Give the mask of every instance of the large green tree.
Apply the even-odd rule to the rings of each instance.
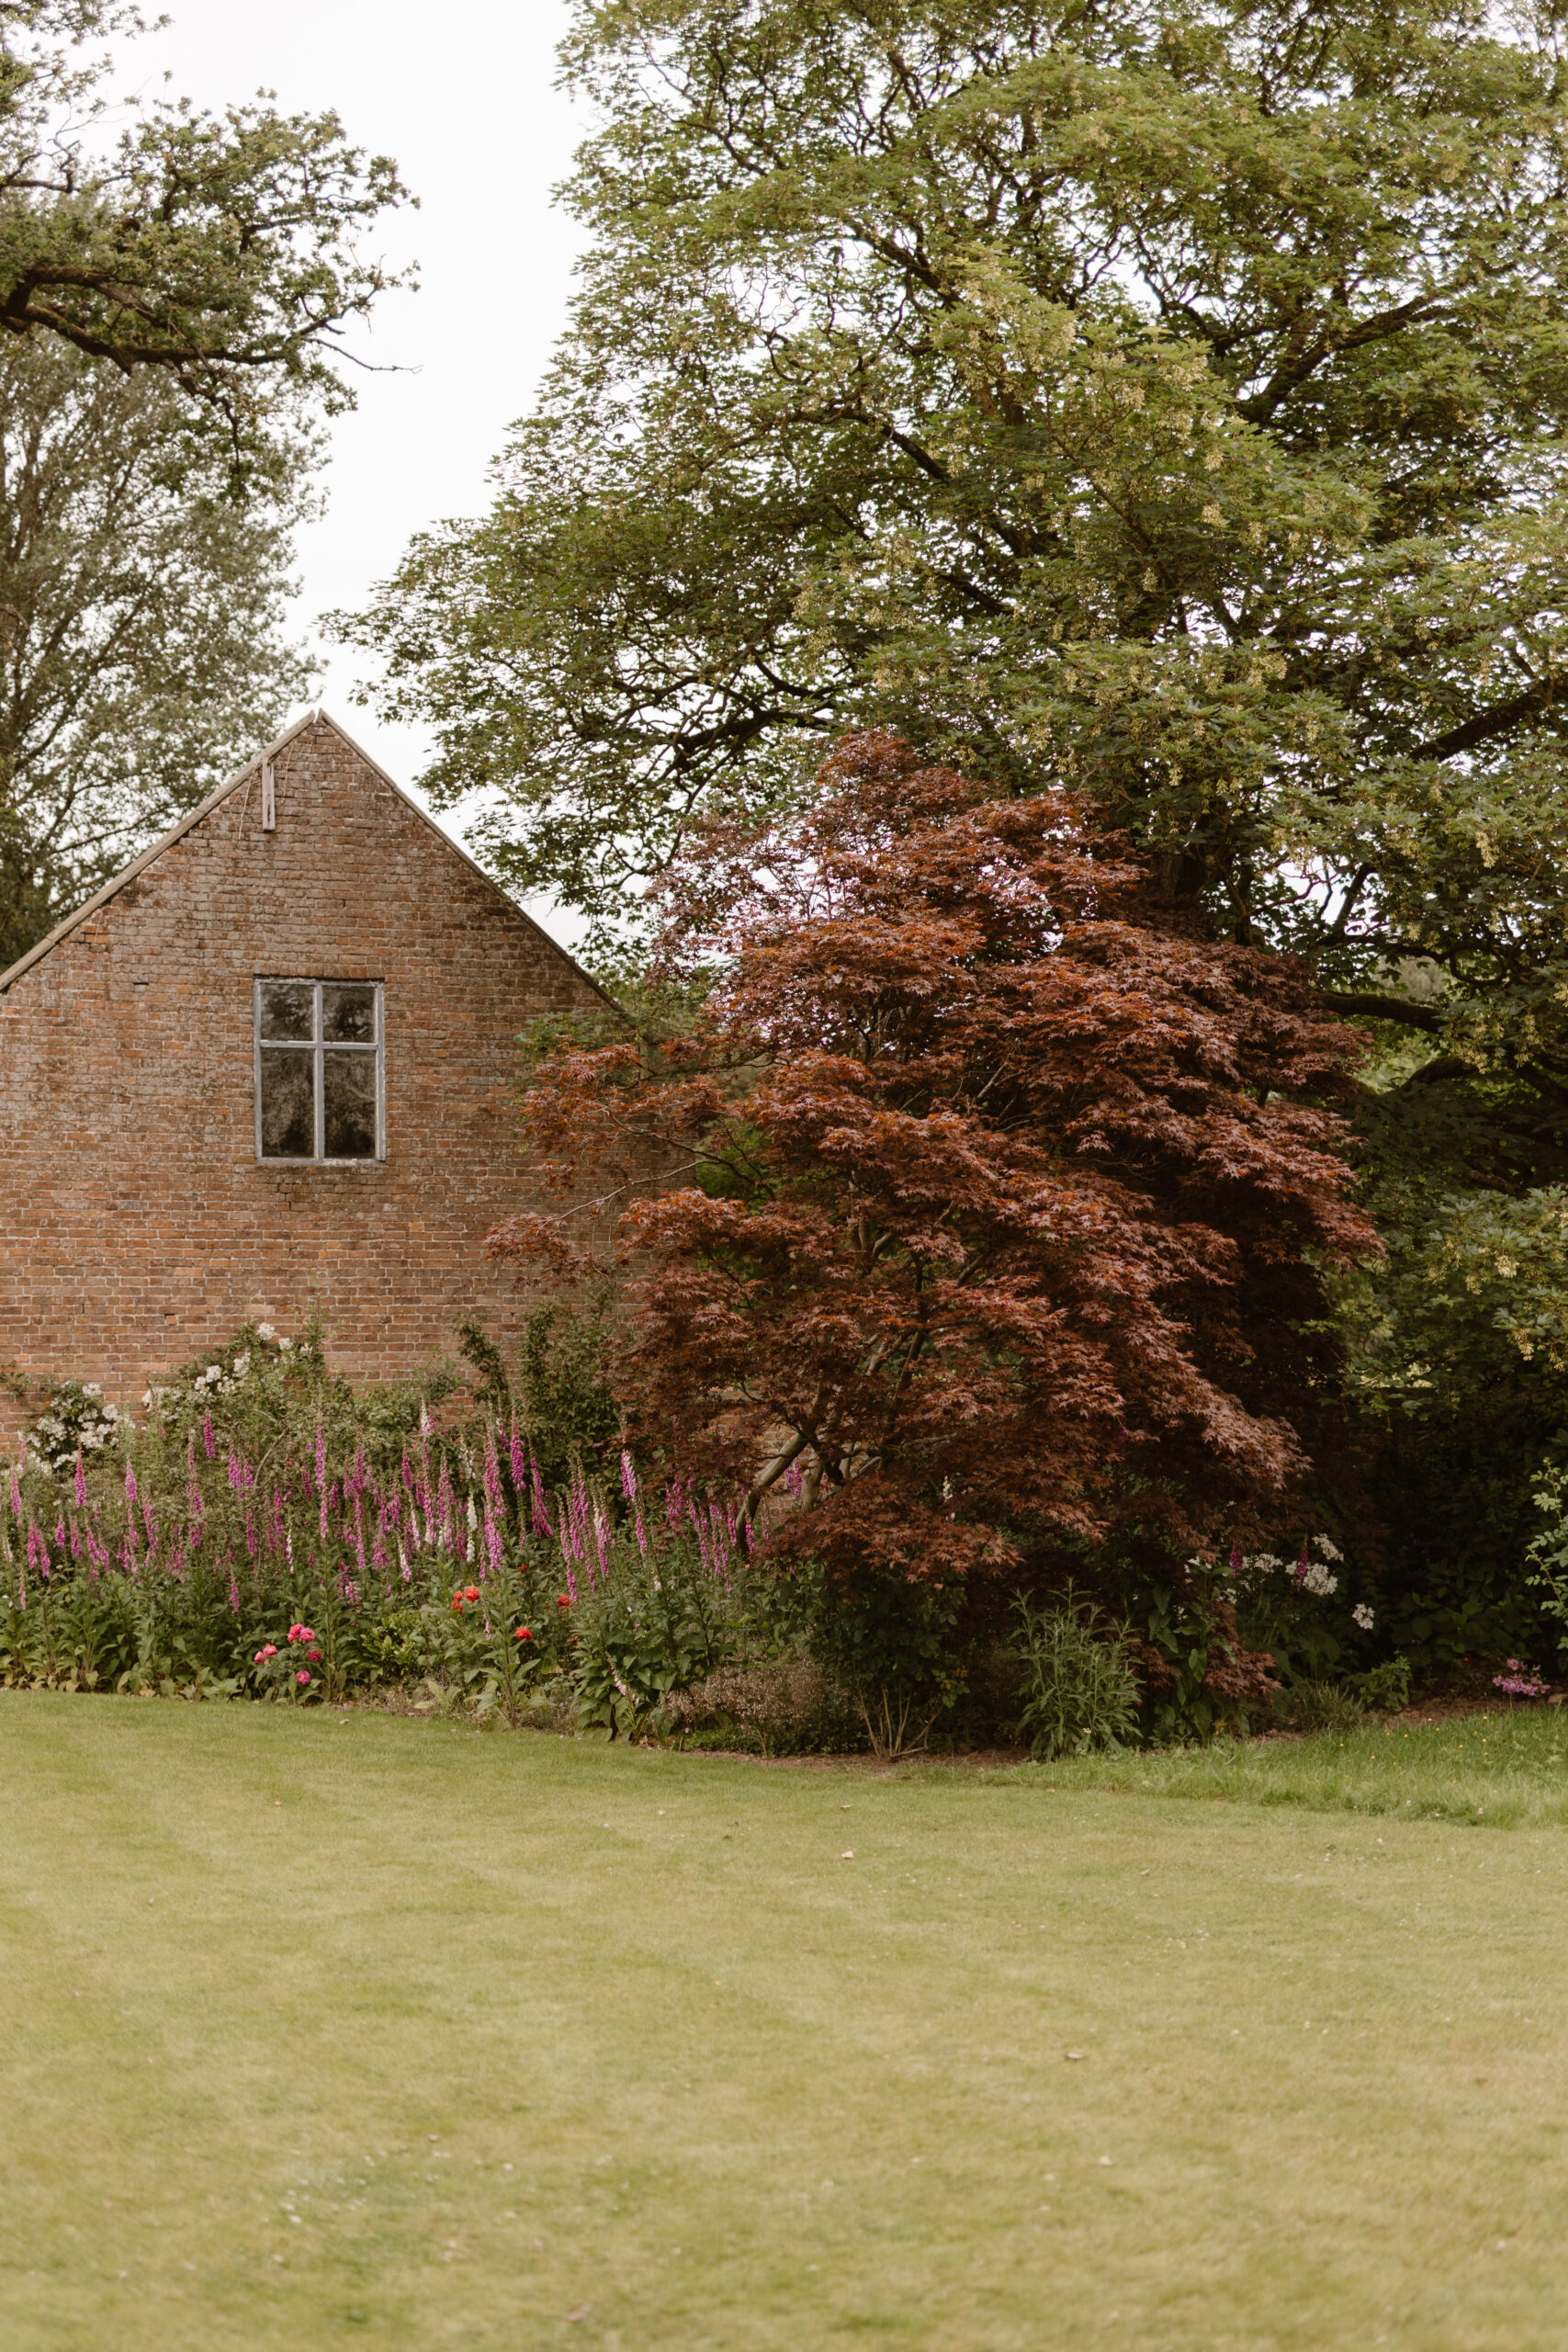
[[[1346,979],[1413,952],[1488,983],[1491,1024],[1558,1019],[1540,976],[1562,937],[1559,616],[1565,600],[1562,428],[1568,414],[1568,100],[1557,10],[1432,5],[1148,5],[1146,0],[613,0],[581,8],[565,62],[603,114],[569,190],[592,235],[581,297],[539,408],[513,434],[491,515],[421,539],[360,633],[390,659],[393,700],[442,729],[437,790],[489,783],[504,797],[493,848],[512,874],[614,922],[635,878],[661,865],[694,806],[772,801],[794,787],[831,733],[873,720],[1017,780],[1065,775],[1134,824],[1177,890],[1206,892],[1225,930],[1306,947]]]
[[[276,462],[242,500],[231,497],[224,453],[193,427],[179,388],[155,368],[122,374],[52,338],[0,342],[0,969],[9,963],[126,858],[266,741],[308,690],[312,671],[285,637],[283,615],[290,582],[289,526],[305,493],[310,447],[296,447],[292,466]]]

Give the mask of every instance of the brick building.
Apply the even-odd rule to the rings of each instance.
[[[526,1200],[511,1105],[519,1032],[543,1013],[606,1006],[595,985],[323,715],[304,718],[0,978],[0,1363],[36,1380],[74,1375],[133,1401],[151,1377],[219,1343],[247,1317],[294,1333],[313,1311],[325,1319],[332,1362],[355,1377],[397,1376],[453,1350],[457,1322],[474,1314],[499,1338],[514,1334],[525,1305],[513,1270],[482,1256],[483,1234]]]

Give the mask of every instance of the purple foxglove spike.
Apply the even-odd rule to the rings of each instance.
[[[509,1442],[510,1464],[514,1489],[521,1494],[526,1482],[527,1471],[527,1455],[513,1419],[511,1426]]]
[[[620,1463],[622,1492],[626,1500],[636,1502],[637,1489],[634,1465],[628,1450],[623,1446],[621,1451]]]
[[[86,1490],[84,1463],[80,1452],[77,1453],[75,1464],[73,1487],[74,1498],[78,1508],[85,1508],[86,1503]]]
[[[206,1454],[209,1459],[214,1458],[216,1453],[216,1440],[209,1409],[204,1412],[203,1435]]]
[[[125,1489],[128,1511],[134,1510],[139,1498],[138,1487],[133,1466],[128,1459],[125,1476]]]

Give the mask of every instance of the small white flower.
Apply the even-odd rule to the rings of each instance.
[[[290,1339],[285,1337],[280,1339],[278,1344],[281,1351],[287,1351],[291,1350],[293,1344]]]
[[[1351,1612],[1353,1620],[1362,1630],[1369,1631],[1372,1630],[1374,1623],[1374,1613],[1371,1606],[1363,1602],[1356,1606]]]
[[[1338,1547],[1325,1534],[1317,1534],[1312,1540],[1313,1547],[1326,1560],[1337,1562],[1342,1559],[1342,1554]]]
[[[248,1369],[251,1359],[250,1354],[247,1351],[235,1359],[232,1367],[235,1377],[243,1378]]]
[[[275,1328],[266,1323],[262,1323],[256,1327],[259,1337],[265,1341],[272,1341],[276,1336]]]

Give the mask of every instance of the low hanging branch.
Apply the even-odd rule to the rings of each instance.
[[[1376,1252],[1371,1227],[1351,1203],[1339,1121],[1310,1100],[1337,1086],[1359,1041],[1314,1010],[1310,975],[1283,959],[1197,937],[1063,796],[1005,799],[877,736],[850,740],[826,766],[814,811],[758,841],[711,833],[670,890],[664,950],[673,964],[720,956],[719,977],[689,1034],[665,1046],[651,1070],[630,1041],[564,1049],[538,1065],[525,1105],[528,1127],[563,1188],[617,1156],[647,1183],[661,1154],[697,1155],[700,1181],[637,1198],[620,1223],[633,1262],[634,1328],[620,1375],[646,1434],[671,1446],[682,1470],[741,1487],[754,1513],[783,1486],[799,1485],[798,1507],[768,1512],[766,1541],[782,1559],[813,1557],[845,1576],[868,1564],[932,1578],[1011,1566],[1038,1542],[1101,1538],[1132,1510],[1164,1547],[1201,1545],[1280,1498],[1304,1470],[1306,1419],[1328,1369],[1307,1332],[1324,1308],[1318,1267]],[[491,1237],[497,1250],[561,1254],[566,1223],[531,1215]]]

